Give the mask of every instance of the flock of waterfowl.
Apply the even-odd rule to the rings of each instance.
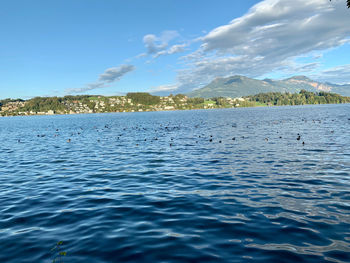
[[[179,126],[171,126],[170,124],[166,126],[160,124],[158,129],[153,131],[158,132],[163,131],[163,136],[167,132],[173,132],[182,128]],[[122,130],[124,133],[129,132],[128,129],[135,131],[146,131],[151,130],[151,128],[147,128],[136,126],[129,128],[123,128]],[[105,130],[110,130],[111,128],[110,124],[106,124],[102,129],[95,126],[92,128],[98,132]],[[222,139],[215,140],[212,134],[206,140],[211,143],[217,142],[218,143],[223,143]],[[300,132],[296,136],[296,141],[302,141],[302,146],[306,144],[302,139]],[[150,141],[157,141],[159,137],[155,137],[151,138],[144,138],[143,142]],[[71,133],[71,137],[75,135],[81,135],[84,129],[80,127],[81,131],[79,132]],[[170,147],[174,146],[173,139],[175,138],[171,137],[169,144]],[[46,134],[37,134],[37,138],[42,138],[46,136]],[[116,139],[119,140],[123,135],[123,133],[118,133]],[[56,133],[52,136],[56,137],[60,135],[57,133],[61,130],[55,129]],[[69,143],[73,142],[73,138],[68,138],[65,142]],[[205,139],[205,135],[198,135],[198,138]],[[232,141],[236,141],[237,140],[236,136],[229,139]],[[268,143],[270,139],[267,136],[264,140]],[[232,124],[232,128],[237,128],[237,124]],[[317,122],[321,123],[321,120],[313,120],[314,123]],[[195,125],[194,128],[199,128],[199,125]],[[241,139],[245,139],[245,136],[240,136]],[[197,139],[194,143],[200,143]],[[101,140],[97,138],[97,142],[100,142]],[[19,143],[22,142],[19,138],[18,140]],[[139,146],[138,142],[134,145]],[[279,139],[282,139],[282,136],[279,136]],[[302,121],[307,122],[304,118]],[[335,131],[331,131],[332,133]]]

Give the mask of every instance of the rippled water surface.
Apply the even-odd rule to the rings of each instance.
[[[0,118],[0,262],[136,262],[350,262],[350,105],[305,106],[216,110],[52,116],[12,117]],[[66,252],[66,256],[59,257],[59,252]],[[61,245],[54,247],[61,240]]]

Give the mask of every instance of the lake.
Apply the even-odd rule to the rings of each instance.
[[[338,105],[324,105],[159,112],[13,117],[0,118],[0,262],[209,262],[350,262],[350,104]]]

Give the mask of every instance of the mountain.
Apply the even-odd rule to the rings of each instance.
[[[282,92],[297,93],[303,89],[307,91],[316,92],[322,91],[336,93],[343,96],[350,96],[350,84],[344,85],[340,85],[329,83],[323,83],[312,80],[305,76],[296,76],[282,80],[275,80],[269,79],[259,80],[246,77],[244,76],[236,75],[225,78],[217,78],[204,87],[193,91],[187,94],[190,97],[201,97],[205,98],[220,97],[233,97],[231,98],[253,95],[260,93],[275,92]]]

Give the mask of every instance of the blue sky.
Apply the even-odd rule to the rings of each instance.
[[[50,1],[36,0],[13,0],[0,2],[0,98],[28,98],[36,96],[63,96],[69,94],[91,94],[114,95],[137,91],[172,93],[184,93],[203,86],[215,78],[239,74],[257,78],[282,78],[303,74],[318,80],[339,83],[350,83],[350,11],[346,7],[345,0],[307,0],[267,0],[263,1],[203,0],[55,0]]]

